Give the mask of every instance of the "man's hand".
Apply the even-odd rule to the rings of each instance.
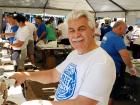
[[[16,83],[15,81],[15,86],[17,86],[23,83],[24,83],[24,82],[27,78],[29,74],[26,72],[16,72],[16,73],[8,78],[13,79],[15,79]]]
[[[4,33],[0,35],[2,37],[0,38],[5,38],[5,34]]]
[[[130,74],[136,76],[137,72],[138,71],[134,68],[136,67],[133,67],[129,69]]]

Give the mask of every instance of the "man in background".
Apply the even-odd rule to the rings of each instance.
[[[125,65],[128,66],[129,70],[131,74],[132,75],[136,75],[136,69],[134,68],[132,63],[131,62],[131,58],[128,51],[127,52],[126,46],[124,42],[123,35],[125,34],[127,27],[126,23],[123,22],[123,21],[119,21],[115,23],[113,27],[112,31],[111,31],[107,33],[106,34],[103,38],[102,43],[101,41],[101,46],[113,59],[115,63],[116,69],[116,79],[110,98],[111,98],[110,101],[109,105],[110,105],[114,104],[112,102],[113,99],[119,98],[119,94],[121,90],[121,89],[124,85],[124,73],[126,68]]]

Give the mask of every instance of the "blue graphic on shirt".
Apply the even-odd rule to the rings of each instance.
[[[59,84],[55,95],[57,100],[64,100],[68,99],[72,97],[75,91],[77,80],[77,76],[76,65],[75,65],[71,63],[71,64],[68,65],[65,69],[61,76],[61,78],[59,82],[61,82]]]

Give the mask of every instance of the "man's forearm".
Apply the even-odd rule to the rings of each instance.
[[[15,43],[10,46],[12,47],[21,47],[22,45],[23,44]]]
[[[118,53],[120,53],[121,57],[126,65],[127,66],[130,68],[134,67],[133,66],[132,61],[131,63],[131,58],[128,51],[125,49],[123,50],[122,50]]]
[[[127,57],[123,58],[124,62],[128,67],[128,68],[132,68],[133,66],[133,64],[132,64],[130,56],[125,56]]]
[[[26,80],[30,80],[35,81],[46,84],[51,83],[53,83],[58,82],[59,78],[59,74],[53,69],[49,70],[48,70],[36,72],[28,72],[27,77],[26,75]]]
[[[4,33],[5,37],[14,37],[15,35],[15,33],[11,32],[13,33]]]
[[[32,104],[33,105],[33,104],[38,105],[97,105],[98,102],[92,99],[90,99],[86,97],[82,96],[79,96],[75,99],[66,100],[58,101],[54,101],[40,100],[35,100],[27,102],[26,102],[23,104],[21,105],[28,105]]]
[[[43,32],[39,38],[39,40],[44,39],[46,36],[46,32]]]

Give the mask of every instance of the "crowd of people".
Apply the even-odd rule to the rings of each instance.
[[[134,26],[129,25],[126,29],[122,36],[125,44],[127,47],[127,49],[131,51],[132,53],[133,58],[135,59],[139,59],[140,57],[140,51],[139,53],[140,49],[140,26],[139,28],[140,24],[135,24]],[[103,38],[106,33],[112,31],[112,29],[114,25],[117,21],[117,18],[114,18],[114,19],[112,22],[110,18],[105,18],[104,21],[104,23],[100,23],[97,21],[96,20],[96,24],[95,39],[98,41],[102,41]],[[102,25],[99,25],[100,24]]]
[[[17,71],[21,71],[24,70],[24,63],[27,56],[30,60],[34,69],[38,68],[37,67],[35,63],[35,59],[36,45],[38,42],[43,40],[44,42],[45,43],[51,41],[57,41],[55,40],[61,41],[61,39],[64,39],[68,37],[62,37],[64,36],[68,35],[67,34],[65,30],[62,25],[61,25],[64,22],[59,22],[62,19],[58,19],[60,20],[58,21],[59,23],[58,28],[53,24],[54,22],[54,17],[50,17],[47,21],[44,21],[41,16],[36,16],[35,19],[35,24],[31,23],[29,20],[29,18],[21,14],[11,13],[9,13],[5,15],[3,23],[3,31],[1,35],[0,35],[3,39],[5,38],[9,40],[11,51],[12,49],[12,60],[15,60],[17,64]],[[59,26],[60,24],[61,26]],[[65,34],[64,32],[65,31]]]

